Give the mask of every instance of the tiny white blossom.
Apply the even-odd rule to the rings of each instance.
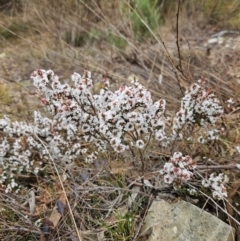
[[[142,149],[143,148],[145,144],[143,140],[137,140],[136,143],[136,147],[140,149]]]
[[[203,144],[205,141],[203,137],[201,136],[198,137],[198,142]]]
[[[212,173],[209,178],[210,179],[203,179],[202,181],[202,185],[207,188],[211,188],[212,190],[212,195],[214,199],[222,199],[225,197],[227,197],[227,191],[225,186],[223,185],[229,181],[229,180],[226,174],[221,173],[217,175],[213,173]]]
[[[227,105],[229,109],[234,103],[235,103],[232,98],[229,99],[225,102],[229,105]]]

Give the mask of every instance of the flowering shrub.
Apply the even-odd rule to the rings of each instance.
[[[108,78],[103,80],[104,87],[99,94],[92,94],[93,83],[90,72],[86,71],[82,76],[76,73],[72,75],[72,85],[62,84],[52,70],[42,70],[38,69],[32,73],[31,77],[37,90],[45,96],[40,101],[54,118],[43,117],[39,112],[34,111],[34,122],[31,124],[23,122],[12,122],[6,117],[0,120],[1,141],[0,148],[0,165],[2,169],[0,176],[0,183],[7,193],[19,185],[14,180],[21,173],[38,173],[42,164],[48,161],[48,154],[52,155],[55,161],[70,162],[77,160],[84,160],[92,163],[103,152],[110,150],[120,153],[127,152],[142,165],[142,171],[145,171],[145,163],[148,157],[147,148],[156,144],[167,148],[175,143],[176,137],[181,138],[185,126],[191,126],[192,128],[196,125],[206,128],[209,123],[213,127],[217,118],[222,114],[223,110],[213,92],[205,89],[202,81],[190,86],[182,100],[180,110],[176,113],[171,126],[164,116],[166,101],[162,99],[154,102],[149,91],[136,80],[129,86],[124,85],[115,91],[110,91]],[[181,152],[175,152],[160,172],[164,177],[164,181],[168,184],[172,183],[181,185],[193,177],[193,171],[196,166],[190,156],[183,156]],[[208,130],[209,141],[216,139],[217,128]],[[91,144],[86,148],[86,143]],[[216,194],[215,197],[222,196]]]
[[[63,85],[59,82],[58,78],[51,70],[47,71],[43,70],[37,70],[32,75],[33,82],[37,89],[45,94],[45,98],[42,99],[42,102],[54,116],[55,120],[57,120],[61,128],[66,129],[69,140],[78,133],[86,142],[94,144],[99,152],[106,151],[109,145],[117,152],[122,152],[130,149],[136,156],[135,149],[143,149],[153,136],[159,142],[165,139],[165,128],[164,115],[166,100],[160,100],[154,103],[149,91],[137,81],[130,86],[122,86],[119,90],[112,92],[108,87],[108,80],[104,79],[105,87],[101,90],[99,95],[94,95],[91,93],[92,83],[90,72],[85,72],[82,77],[76,73],[72,75],[73,87],[67,85]]]
[[[57,160],[70,160],[78,156],[85,149],[80,149],[80,144],[77,137],[71,139],[77,143],[73,144],[69,139],[67,142],[63,131],[59,132],[57,122],[46,117],[42,117],[39,112],[35,111],[34,114],[34,121],[32,125],[25,122],[20,122],[16,121],[11,123],[7,117],[0,119],[0,130],[1,134],[0,139],[2,141],[0,145],[0,166],[2,171],[0,173],[0,183],[5,190],[5,192],[11,192],[13,188],[18,187],[18,185],[14,180],[21,174],[26,174],[32,173],[37,174],[41,168],[42,163],[47,162],[49,158],[49,153]],[[43,140],[48,147],[48,153],[43,144],[40,140]]]
[[[176,114],[174,118],[173,129],[173,133],[175,137],[179,135],[180,139],[182,136],[181,132],[185,125],[189,128],[189,127],[195,124],[200,125],[198,126],[205,127],[209,124],[215,124],[216,118],[223,114],[223,109],[221,105],[219,105],[219,101],[211,90],[206,90],[204,87],[204,81],[200,79],[199,83],[195,83],[189,87],[189,88],[186,92],[184,97],[182,98],[180,110]],[[211,128],[210,131],[207,127],[207,140],[214,140],[218,138],[218,130]],[[199,136],[199,142],[204,142],[204,138],[201,136]]]
[[[192,169],[193,171],[196,167],[195,163],[194,162],[190,156],[185,156],[185,157],[179,152],[175,152],[168,162],[166,162],[163,168],[160,172],[163,176],[164,174],[164,179],[165,183],[169,184],[173,183],[177,183],[181,185],[181,182],[190,180],[193,175]]]
[[[228,178],[226,174],[221,173],[217,175],[214,173],[212,173],[209,178],[210,179],[206,179],[202,180],[202,185],[207,188],[211,188],[213,190],[212,194],[213,198],[218,199],[222,199],[225,197],[227,197],[227,191],[225,186],[223,185],[226,184],[228,182]]]

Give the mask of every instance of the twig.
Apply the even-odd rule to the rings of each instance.
[[[232,164],[230,165],[223,165],[213,166],[201,165],[197,165],[196,169],[203,170],[209,169],[213,170],[228,169],[234,169],[236,171],[240,171],[237,167],[237,166]]]
[[[1,228],[1,232],[7,231],[11,231],[24,232],[28,232],[40,235],[42,234],[42,232],[37,230],[33,230],[26,228],[25,228],[21,226],[22,227],[11,227]]]
[[[179,63],[177,67],[182,72],[181,54],[179,43],[179,20],[180,4],[181,0],[178,0],[178,4],[176,16],[176,41],[177,49],[178,53]]]
[[[186,78],[183,71],[182,67],[181,54],[179,43],[179,20],[180,4],[181,0],[178,0],[178,4],[176,16],[176,41],[178,56],[178,65],[176,67],[181,73],[185,78]],[[181,85],[180,84],[179,76],[177,74],[176,76],[180,90],[182,93],[183,94],[184,94],[184,90],[183,92]]]
[[[209,200],[209,197],[208,197],[202,208],[201,213],[202,215],[202,212],[207,204]]]
[[[33,190],[30,191],[31,198],[28,200],[29,204],[30,213],[33,214],[34,214],[35,210],[35,194]]]

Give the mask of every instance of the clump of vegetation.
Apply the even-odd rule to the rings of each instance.
[[[129,9],[130,21],[131,19],[131,25],[134,35],[136,39],[141,41],[151,36],[149,29],[146,27],[146,23],[152,31],[156,31],[157,29],[161,23],[161,13],[159,7],[158,1],[154,0],[133,0],[132,3],[131,9]],[[143,22],[144,20],[145,24]]]
[[[94,165],[100,174],[105,161],[98,161],[109,153],[116,154],[122,159],[127,155],[129,164],[134,167],[138,176],[151,172],[158,178],[162,177],[165,183],[171,185],[180,192],[188,188],[190,195],[198,195],[204,192],[218,200],[223,200],[228,197],[227,186],[229,179],[225,173],[215,174],[216,165],[212,170],[208,165],[201,167],[209,171],[205,178],[197,171],[197,164],[190,155],[182,155],[187,150],[180,146],[182,142],[190,144],[194,142],[193,136],[200,145],[219,145],[218,140],[227,136],[220,120],[224,110],[214,92],[206,88],[203,80],[192,85],[186,90],[185,95],[182,99],[180,109],[172,119],[165,117],[166,102],[163,98],[154,102],[149,91],[136,80],[129,86],[125,85],[114,91],[110,91],[108,78],[103,78],[103,87],[98,94],[92,94],[92,85],[91,73],[86,70],[82,76],[76,73],[71,76],[74,85],[62,84],[52,70],[36,70],[32,75],[33,82],[39,92],[45,95],[40,101],[51,114],[53,118],[43,117],[39,112],[35,111],[34,124],[16,121],[12,122],[6,117],[0,120],[1,141],[0,148],[0,165],[1,169],[0,178],[1,187],[7,194],[13,192],[19,193],[29,187],[19,181],[24,177],[29,178],[35,176],[39,178],[51,159],[51,170],[53,165],[61,184],[63,182],[59,173],[61,169],[70,165],[78,169],[77,163],[85,162],[89,165]],[[135,213],[128,212],[121,216],[114,227],[107,226],[106,236],[110,235],[119,240],[131,240],[133,233]],[[165,154],[168,158],[160,169],[152,168],[150,156],[158,149],[165,150]],[[113,190],[119,190],[118,195],[111,193],[109,197],[115,205],[123,200],[122,188],[113,187]],[[74,197],[78,198],[82,183],[74,180]],[[99,203],[95,196],[89,194],[91,187],[87,193],[93,206],[101,206],[101,199]],[[82,172],[82,180],[87,183],[91,179],[90,174]],[[73,180],[70,168],[69,177],[63,172],[63,178]],[[97,187],[101,187],[107,180],[103,181],[96,180]],[[235,154],[239,153],[239,146],[235,146]],[[152,187],[152,183],[147,183],[147,187]],[[44,222],[40,222],[43,227],[47,227]],[[59,209],[64,207],[58,202]],[[200,152],[201,156],[206,154]],[[193,179],[194,183],[189,184]],[[232,104],[232,100],[227,103]],[[238,164],[234,167],[239,168]]]
[[[133,240],[135,227],[135,218],[136,214],[132,212],[128,212],[124,215],[120,213],[115,214],[116,218],[116,224],[112,226],[113,225],[109,226],[105,224],[106,228],[105,234],[105,238],[110,239],[110,240],[129,241]]]
[[[223,132],[221,125],[216,124],[218,118],[222,115],[224,111],[219,101],[212,91],[206,89],[201,81],[190,86],[181,102],[181,107],[172,120],[164,118],[166,103],[164,99],[153,102],[150,92],[136,80],[131,86],[123,86],[114,92],[108,88],[109,80],[104,78],[104,88],[100,90],[100,94],[93,95],[91,91],[93,86],[90,72],[84,72],[83,77],[76,73],[71,77],[75,87],[60,83],[57,76],[52,71],[38,70],[31,75],[37,89],[46,95],[41,101],[55,118],[42,117],[40,113],[35,111],[34,124],[29,124],[17,121],[12,123],[6,117],[0,120],[0,129],[2,133],[1,155],[2,159],[1,164],[2,168],[1,179],[2,186],[7,193],[19,186],[15,177],[17,173],[33,173],[38,174],[42,162],[46,162],[49,155],[68,163],[83,159],[88,163],[94,163],[107,151],[111,150],[117,153],[125,153],[131,156],[143,176],[146,171],[150,171],[146,163],[150,155],[157,146],[169,151],[168,155],[172,156],[171,152],[178,142],[187,140],[192,141],[192,132],[194,132],[198,142],[203,144],[208,143],[214,144]],[[169,184],[173,183],[180,187],[194,176],[192,171],[197,167],[190,156],[182,157],[181,150],[177,150],[161,172],[164,176],[165,182]],[[215,185],[214,192],[219,192],[218,198],[222,199],[226,194],[226,190],[220,189]],[[32,156],[39,152],[38,160]],[[46,145],[51,147],[46,151]],[[15,142],[11,139],[15,137]]]

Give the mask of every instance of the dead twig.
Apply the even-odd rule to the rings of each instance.
[[[237,167],[236,165],[232,164],[228,165],[223,165],[213,166],[201,165],[197,165],[196,169],[201,170],[217,170],[226,169],[230,170],[229,169],[240,172],[240,171]]]
[[[22,227],[18,226],[20,227],[11,227],[1,228],[1,232],[12,231],[21,232],[25,232],[25,233],[27,232],[35,234],[42,235],[42,232],[39,230],[35,230]]]
[[[178,4],[176,16],[176,42],[178,54],[178,60],[179,62],[177,68],[182,72],[183,72],[182,68],[181,57],[181,53],[179,43],[179,20],[180,4],[181,0],[178,0]]]

